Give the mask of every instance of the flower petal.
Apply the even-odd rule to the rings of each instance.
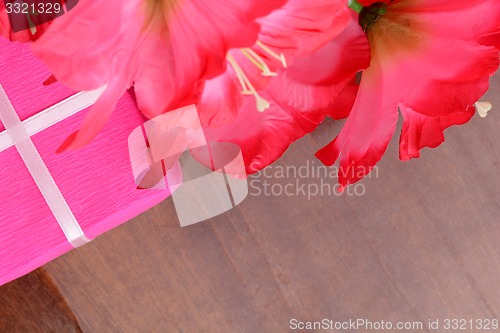
[[[224,73],[206,82],[204,88],[203,93],[197,105],[200,114],[200,118],[204,127],[212,126],[213,127],[219,127],[232,121],[236,118],[239,109],[242,103],[241,88],[238,84],[232,69],[228,66]]]
[[[119,99],[126,92],[126,87],[123,83],[124,81],[116,78],[106,89],[95,104],[93,105],[83,121],[80,129],[68,137],[62,145],[58,148],[57,152],[60,153],[69,149],[77,149],[82,148],[95,138],[105,125],[111,114],[114,110]]]
[[[257,17],[268,14],[272,10],[281,7],[286,0],[260,0],[245,2],[238,0],[216,0],[208,2],[204,1],[182,0],[167,18],[171,49],[174,66],[176,92],[175,96],[185,96],[184,100],[180,98],[170,101],[169,109],[173,109],[187,104],[191,104],[193,96],[199,93],[198,82],[215,77],[224,71],[226,64],[226,55],[231,48],[249,47],[256,41],[260,26],[254,21]]]
[[[409,108],[416,114],[409,114],[406,110],[407,122],[403,138],[402,157],[417,157],[416,150],[426,146],[434,146],[440,143],[442,131],[450,124],[464,122],[470,111],[470,107],[487,91],[489,78],[498,68],[499,54],[497,49],[461,40],[443,38],[425,31],[414,30],[415,24],[405,16],[389,11],[367,32],[372,48],[372,64],[363,74],[358,97],[352,111],[339,136],[331,143],[318,152],[317,157],[330,166],[340,157],[339,183],[344,186],[358,181],[371,171],[385,151],[392,135],[397,121],[397,106]],[[421,138],[417,140],[404,136],[410,133],[424,133],[431,133],[428,139]],[[430,118],[439,118],[438,124],[431,122]],[[425,126],[419,126],[418,122],[423,123],[425,119]]]
[[[205,129],[206,138],[208,142],[229,142],[237,144],[242,150],[246,168],[248,174],[254,173],[267,166],[279,158],[294,140],[295,130],[295,124],[292,115],[284,110],[279,106],[267,95],[263,92],[263,97],[269,99],[271,107],[263,112],[258,112],[255,108],[255,100],[251,97],[247,96],[242,99],[242,104],[234,121],[221,127],[210,127]]]
[[[380,63],[377,58],[372,59],[372,65],[364,72],[360,86],[358,96],[351,112],[342,130],[335,140],[317,152],[316,156],[326,165],[332,165],[340,158],[338,179],[340,184],[344,186],[354,183],[368,174],[383,155],[394,132],[398,118],[397,109],[397,98],[390,94],[382,94],[383,91],[388,91],[392,84],[389,78],[385,77]]]
[[[425,31],[436,36],[451,39],[459,39],[465,41],[477,42],[479,38],[485,34],[490,33],[493,29],[498,28],[500,20],[500,3],[496,0],[464,0],[442,1],[429,0],[409,1],[406,0],[390,5],[390,11],[395,14],[407,19],[420,30]]]
[[[418,158],[420,155],[419,151],[425,147],[435,148],[445,141],[443,130],[453,125],[460,125],[469,121],[475,113],[475,109],[472,105],[469,109],[444,116],[436,117],[430,117],[416,112],[409,108],[400,105],[400,110],[403,116],[404,120],[400,138],[400,147],[399,152],[401,160],[408,160],[412,158]]]
[[[479,43],[483,45],[489,46],[493,46],[500,50],[500,28],[499,26],[496,30],[484,35],[479,39]]]
[[[351,16],[343,0],[289,0],[283,7],[273,12],[269,15],[259,20],[262,27],[259,37],[259,41],[271,48],[274,52],[285,55],[287,62],[290,63],[297,57],[307,55],[325,45],[342,32],[351,20]]]
[[[489,77],[493,75],[499,66],[499,50],[493,47],[479,45],[475,43],[456,39],[439,37],[426,31],[412,30],[414,23],[405,16],[390,12],[379,20],[369,31],[369,38],[374,50],[382,63],[385,77],[390,73],[391,87],[383,94],[397,96],[397,100],[415,111],[432,117],[445,115],[465,110],[476,102],[487,90],[489,86]],[[402,26],[404,21],[409,26]]]
[[[128,87],[132,84],[130,63],[135,52],[143,22],[137,13],[140,9],[140,0],[132,0],[125,2],[114,0],[109,1],[97,0],[81,0],[74,9],[55,21],[44,35],[32,45],[33,51],[49,68],[57,79],[61,82],[76,90],[92,90],[103,86],[109,82],[117,75],[127,80]],[[115,9],[114,15],[107,15],[110,7]]]
[[[268,89],[275,100],[284,107],[289,108],[295,112],[297,119],[304,118],[316,125],[329,113],[336,118],[342,118],[347,115],[354,102],[357,85],[351,83],[357,72],[368,67],[370,59],[370,52],[368,42],[364,33],[353,20],[345,31],[322,48],[306,57],[296,58],[295,62],[278,76],[272,80]],[[345,92],[343,98],[347,97],[349,92],[350,99],[346,99],[344,104],[337,99]]]

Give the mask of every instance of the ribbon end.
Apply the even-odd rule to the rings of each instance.
[[[80,237],[68,240],[71,245],[75,248],[81,247],[82,246],[92,241],[91,239],[87,238],[85,234],[82,234]]]

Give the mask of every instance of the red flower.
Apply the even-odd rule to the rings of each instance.
[[[192,0],[80,0],[75,8],[54,22],[49,29],[33,46],[33,50],[50,68],[58,80],[76,90],[89,90],[107,85],[106,90],[87,116],[80,130],[74,134],[62,145],[61,149],[82,147],[98,134],[126,89],[134,85],[139,108],[147,117],[154,117],[170,110],[193,103],[200,91],[200,82],[213,77],[223,71],[226,52],[231,48],[252,45],[256,38],[259,28],[255,19],[282,5],[285,0],[254,0],[250,1],[230,0],[197,1]]]
[[[262,28],[258,41],[252,48],[230,51],[228,58],[228,66],[224,74],[206,82],[201,99],[198,104],[208,141],[233,142],[241,147],[248,173],[253,173],[269,165],[281,156],[291,143],[313,130],[329,114],[337,118],[346,117],[355,98],[357,85],[352,81],[357,71],[368,66],[369,58],[369,49],[367,41],[360,28],[352,19],[344,2],[336,0],[317,0],[311,1],[291,0],[283,7],[260,20]]]
[[[500,3],[496,0],[458,0],[452,1],[414,0],[384,1],[387,5],[364,0],[360,2],[366,6],[361,13],[360,21],[365,24],[371,48],[371,65],[363,74],[358,95],[351,113],[343,129],[336,139],[315,155],[326,164],[330,165],[340,158],[339,182],[343,186],[354,183],[368,174],[384,153],[397,124],[399,107],[404,118],[400,148],[400,158],[404,160],[419,157],[419,150],[424,147],[435,147],[444,141],[443,131],[450,126],[467,122],[474,113],[474,104],[488,89],[490,76],[494,74],[499,65],[500,31]]]

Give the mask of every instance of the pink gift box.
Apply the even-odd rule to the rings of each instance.
[[[138,190],[131,168],[128,147],[128,135],[145,120],[137,109],[133,98],[127,93],[122,98],[107,125],[95,140],[84,149],[57,154],[56,150],[66,137],[78,129],[87,110],[81,111],[31,136],[32,141],[79,225],[87,238],[91,239],[127,221],[162,201],[170,195],[169,190],[144,191]],[[15,146],[0,150],[0,187],[1,191],[0,212],[0,285],[26,274],[73,248],[43,196],[37,184]],[[44,110],[76,94],[57,82],[46,87],[42,84],[51,74],[30,52],[29,45],[13,42],[0,38],[0,83],[19,117],[23,122]],[[0,121],[0,131],[6,139],[5,126]]]

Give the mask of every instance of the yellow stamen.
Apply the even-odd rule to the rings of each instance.
[[[475,105],[477,111],[480,117],[486,117],[488,113],[492,108],[493,107],[491,103],[490,102],[478,101]]]
[[[240,49],[240,50],[243,54],[248,59],[257,67],[261,70],[262,70],[262,75],[265,76],[275,76],[278,74],[276,73],[271,71],[267,64],[265,62],[260,55],[259,55],[253,50],[249,48],[243,48],[245,49]]]
[[[242,92],[241,93],[245,95],[250,95],[251,93],[243,77],[240,73],[243,72],[241,68],[230,54],[227,54],[227,59],[229,63],[235,72],[242,88]]]
[[[231,54],[228,54],[227,57],[228,62],[233,69],[243,89],[242,94],[249,95],[253,95],[256,100],[256,107],[259,112],[263,112],[270,107],[270,102],[260,96],[242,69]]]
[[[256,44],[258,46],[264,51],[272,57],[279,61],[280,61],[284,68],[287,68],[287,64],[285,56],[282,54],[278,54],[266,45],[260,41],[257,41]]]
[[[31,19],[30,14],[26,14],[27,19],[30,29],[31,34],[34,35],[36,34],[37,30],[36,26]]]

